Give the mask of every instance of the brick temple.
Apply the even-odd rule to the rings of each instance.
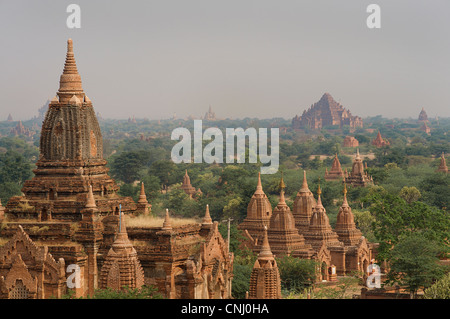
[[[325,93],[318,102],[312,104],[308,110],[304,110],[301,116],[296,115],[292,120],[292,129],[321,129],[328,126],[337,126],[341,128],[344,126],[348,126],[352,129],[363,127],[363,122],[361,117],[353,116],[349,110],[344,108],[341,104],[335,101],[329,93]]]
[[[0,204],[0,216],[4,226],[0,231],[0,236],[8,241],[0,248],[0,298],[33,299],[60,298],[71,290],[76,298],[92,295],[100,288],[122,289],[126,286],[138,289],[144,285],[154,285],[164,297],[189,299],[204,298],[230,298],[233,273],[233,255],[218,230],[218,223],[212,221],[207,210],[203,223],[172,226],[168,210],[163,225],[156,227],[126,227],[126,221],[136,215],[150,215],[151,207],[147,200],[143,183],[137,204],[131,198],[118,195],[119,188],[108,172],[103,154],[103,140],[92,102],[84,92],[74,57],[73,42],[69,39],[67,43],[67,54],[59,89],[49,104],[42,128],[40,142],[40,152],[33,178],[25,183],[22,190],[23,196],[12,197],[5,208]]]
[[[373,184],[373,178],[365,171],[365,167],[359,153],[359,149],[358,148],[356,155],[352,164],[352,168],[350,172],[344,172],[344,179],[345,183],[353,186],[357,186],[364,187],[370,184]]]
[[[372,145],[373,145],[378,148],[391,145],[390,144],[390,142],[386,139],[382,137],[380,131],[378,131],[376,138],[372,141]]]
[[[336,152],[336,154],[333,160],[332,166],[330,170],[326,169],[325,176],[325,180],[329,181],[332,180],[342,180],[344,176],[344,172],[342,169],[340,162]]]

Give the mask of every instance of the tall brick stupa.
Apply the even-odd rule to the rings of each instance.
[[[40,140],[40,152],[33,178],[25,182],[22,191],[24,195],[11,198],[6,208],[6,214],[13,218],[36,218],[43,221],[52,219],[76,221],[81,220],[82,216],[80,212],[85,206],[90,184],[92,188],[99,214],[115,211],[119,211],[120,204],[124,212],[136,211],[136,205],[130,197],[121,197],[117,195],[118,187],[115,182],[108,174],[107,162],[103,157],[103,149],[102,136],[92,103],[83,90],[81,78],[74,58],[73,43],[70,38],[67,42],[67,52],[63,72],[60,78],[60,85],[55,97],[51,100],[42,125]]]

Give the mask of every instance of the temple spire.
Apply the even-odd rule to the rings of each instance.
[[[172,226],[169,214],[169,210],[167,208],[166,210],[165,218],[164,220],[162,230],[171,230],[172,228]]]
[[[206,210],[205,215],[202,222],[202,225],[211,225],[212,223],[212,219],[210,215],[209,206],[209,204],[206,205]]]
[[[322,192],[320,186],[320,179],[319,177],[318,188],[317,192],[318,196],[317,203],[317,207],[323,207],[321,199],[321,194]]]
[[[273,254],[270,248],[268,237],[267,226],[264,226],[264,234],[260,252],[258,256],[258,259],[262,259],[273,258]]]
[[[63,100],[67,101],[75,94],[81,94],[84,95],[83,91],[82,86],[81,78],[78,72],[73,49],[73,43],[72,39],[68,39],[67,44],[67,50],[65,63],[63,72],[60,78],[60,86],[58,94]],[[81,95],[78,97],[81,98]]]
[[[347,200],[347,189],[345,181],[344,183],[344,189],[343,194],[344,192],[344,198],[342,206],[349,206]]]
[[[89,189],[88,193],[87,200],[85,207],[86,208],[97,208],[95,201],[95,200],[92,189],[92,185],[89,185]]]
[[[286,186],[283,179],[283,172],[281,172],[281,177],[279,185],[280,190],[284,190],[286,187]]]
[[[142,181],[141,185],[140,194],[139,198],[138,203],[147,203],[147,199],[145,193],[144,184]]]
[[[255,194],[261,194],[265,193],[263,191],[261,180],[261,174],[262,173],[258,172],[258,180],[256,189]]]
[[[307,181],[306,175],[306,171],[304,169],[303,174],[303,181],[302,186],[300,190],[303,191],[309,191],[309,187]]]

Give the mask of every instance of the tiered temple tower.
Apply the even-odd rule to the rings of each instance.
[[[248,299],[281,299],[281,283],[280,276],[276,261],[269,245],[267,230],[265,227],[261,248],[261,250],[255,263],[250,277],[250,281]]]
[[[289,255],[294,251],[302,251],[305,257],[313,255],[312,247],[306,244],[305,240],[295,227],[295,219],[289,207],[285,202],[284,189],[281,188],[279,203],[277,205],[274,209],[270,221],[268,232],[268,239],[273,253],[278,256]]]
[[[333,161],[331,170],[330,171],[326,171],[325,176],[325,180],[329,181],[332,180],[342,180],[343,176],[344,178],[344,173],[341,167],[341,165],[338,158],[337,153],[336,154]]]
[[[340,241],[345,245],[345,258],[343,261],[342,256],[338,256],[336,263],[337,267],[337,273],[341,275],[355,271],[366,272],[371,258],[371,251],[369,248],[367,240],[362,234],[360,230],[355,227],[354,216],[347,200],[347,191],[345,183],[344,185],[344,198],[343,203],[339,210],[337,217],[337,221],[335,231],[338,235]]]
[[[306,175],[306,170],[303,173],[303,182],[301,187],[294,201],[293,208],[293,214],[295,221],[295,226],[298,230],[300,234],[304,234],[309,228],[310,220],[313,211],[313,207],[317,204],[313,194],[310,190],[308,186]]]
[[[243,222],[238,225],[238,229],[242,230],[247,236],[250,242],[248,247],[255,251],[257,250],[258,242],[261,242],[264,232],[265,227],[269,227],[270,219],[272,215],[272,208],[271,204],[263,190],[261,180],[261,176],[259,171],[258,176],[258,180],[256,190],[251,199],[247,209],[247,215]]]
[[[313,214],[310,221],[310,225],[308,231],[303,235],[307,243],[312,245],[313,248],[318,252],[324,243],[328,248],[333,247],[340,247],[344,245],[339,241],[338,234],[331,228],[327,214],[321,200],[321,190],[319,184],[318,192],[318,198],[317,203],[313,210]]]
[[[343,203],[339,210],[337,217],[337,223],[336,221],[335,231],[338,235],[340,241],[344,243],[345,246],[355,246],[359,241],[362,235],[360,230],[357,229],[354,220],[354,216],[350,207],[347,200],[347,191],[345,183],[344,186],[344,198]]]
[[[80,210],[84,208],[90,184],[97,201],[98,214],[105,214],[112,211],[117,211],[120,204],[125,212],[135,211],[136,205],[129,196],[125,198],[117,196],[118,186],[108,175],[108,170],[103,155],[102,135],[91,101],[84,92],[82,88],[81,78],[78,72],[73,51],[73,43],[70,38],[67,43],[67,53],[63,73],[60,78],[60,86],[56,96],[51,100],[42,126],[40,142],[40,157],[36,164],[37,168],[33,171],[35,175],[32,180],[26,181],[22,190],[24,196],[11,198],[6,208],[6,214],[11,218],[36,218],[43,221],[52,219],[76,221],[81,220]]]

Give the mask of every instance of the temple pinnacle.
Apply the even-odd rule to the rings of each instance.
[[[61,101],[61,95],[64,95],[64,99],[68,100],[75,94],[84,94],[83,92],[81,78],[78,72],[73,50],[73,43],[72,39],[68,39],[67,44],[67,50],[65,63],[63,72],[60,78],[60,87],[58,93]]]
[[[88,193],[87,200],[85,207],[86,208],[95,208],[97,207],[95,201],[92,189],[92,185],[89,185],[89,189]]]
[[[169,210],[167,209],[166,209],[165,219],[164,220],[162,230],[171,230],[172,228],[171,222],[169,214]]]
[[[212,220],[210,214],[209,208],[209,204],[206,205],[206,210],[204,218],[203,217],[202,225],[208,225],[212,224]]]

